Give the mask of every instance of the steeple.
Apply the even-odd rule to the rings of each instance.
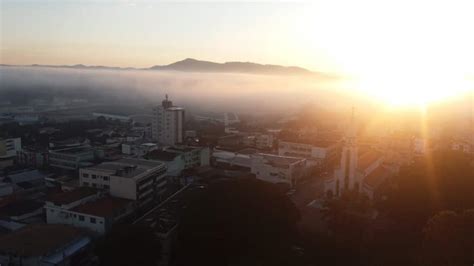
[[[345,137],[345,144],[351,146],[355,145],[356,139],[356,134],[355,115],[355,109],[356,108],[352,107],[351,118],[348,126],[346,130]]]

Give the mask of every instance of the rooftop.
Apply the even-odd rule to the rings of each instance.
[[[4,216],[9,217],[14,216],[18,216],[35,211],[43,207],[44,203],[32,200],[18,200],[16,201],[10,202],[10,203],[0,208],[0,216]]]
[[[257,156],[261,156],[272,165],[277,166],[287,166],[300,161],[304,161],[305,160],[301,158],[282,156],[271,154],[267,154],[259,153],[255,155]]]
[[[40,256],[45,255],[65,246],[76,240],[78,240],[85,236],[82,230],[70,226],[64,225],[34,224],[36,225],[30,225],[9,234],[0,237],[0,251],[16,254],[20,256]]]
[[[112,197],[105,197],[92,202],[88,202],[84,204],[78,206],[72,209],[72,211],[96,216],[101,217],[112,217],[117,215],[123,209],[133,201]]]
[[[50,195],[47,197],[46,201],[48,201],[52,202],[57,205],[59,205],[68,204],[79,200],[93,195],[97,193],[97,190],[93,188],[89,187],[81,187],[76,189],[68,191],[64,191]]]
[[[380,154],[377,152],[372,150],[361,154],[358,159],[358,169],[363,170],[367,169],[367,168],[380,158],[381,158],[381,154]]]
[[[152,169],[163,166],[163,163],[158,162],[149,160],[139,159],[134,159],[128,158],[126,159],[122,159],[115,161],[110,162],[106,162],[87,168],[88,169],[98,171],[103,171],[107,172],[112,175],[132,178]]]
[[[160,150],[156,150],[149,152],[147,155],[148,158],[152,160],[171,161],[173,161],[179,154],[175,152],[166,151]]]
[[[87,153],[94,152],[94,149],[90,147],[72,147],[74,148],[69,148],[54,150],[50,150],[50,153],[57,153],[73,155]]]
[[[281,139],[280,142],[295,143],[311,145],[315,147],[327,148],[335,145],[339,142],[335,141],[327,140],[321,140],[306,138],[290,138],[286,137]]]
[[[382,166],[380,166],[375,169],[368,175],[364,178],[364,182],[368,185],[372,187],[376,187],[380,185],[390,174],[390,170]]]

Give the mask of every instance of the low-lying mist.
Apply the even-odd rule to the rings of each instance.
[[[315,77],[258,75],[221,73],[200,73],[144,70],[89,70],[37,67],[0,67],[0,98],[3,102],[8,101],[15,104],[27,104],[35,99],[51,99],[55,97],[78,98],[93,101],[104,101],[113,104],[126,104],[146,106],[160,103],[166,93],[178,105],[209,111],[264,112],[278,112],[298,110],[300,106],[310,103],[322,107],[333,108],[353,102],[355,99],[339,88],[337,80],[319,80]]]

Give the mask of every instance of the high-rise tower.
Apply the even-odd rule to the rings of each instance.
[[[156,141],[163,145],[167,145],[172,146],[183,142],[183,131],[184,115],[185,113],[184,108],[173,106],[173,102],[168,99],[168,94],[162,102],[161,106],[153,107],[152,132],[152,138]]]

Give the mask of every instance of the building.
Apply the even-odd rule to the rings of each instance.
[[[270,154],[256,153],[256,154],[251,155],[251,170],[252,174],[255,174],[256,178],[264,181],[273,183],[278,184],[288,184],[291,188],[297,183],[298,179],[302,177],[304,173],[306,166],[306,159],[302,158],[290,157],[276,155]]]
[[[0,265],[19,265],[26,266],[49,265],[60,265],[64,266],[77,265],[87,265],[91,263],[89,253],[89,249],[92,239],[83,230],[69,226],[61,225],[36,224],[26,226],[18,230],[0,237]]]
[[[164,163],[140,159],[121,159],[121,160],[110,162],[106,162],[87,168],[81,168],[79,172],[81,186],[103,189],[109,192],[111,196],[131,200],[138,201],[140,206],[149,203],[160,196],[165,192],[166,178],[166,166]]]
[[[77,227],[86,228],[93,232],[100,234],[104,234],[111,228],[113,224],[121,220],[134,212],[134,201],[107,196],[100,198],[96,192],[87,187],[69,191],[63,192],[51,197],[45,202],[46,218],[48,224],[62,224],[71,225]]]
[[[5,176],[2,181],[6,183],[11,184],[12,190],[13,188],[13,193],[25,195],[26,194],[33,194],[40,193],[44,190],[45,186],[45,179],[51,175],[37,170],[25,170],[27,171],[16,172],[12,172]]]
[[[49,150],[49,165],[52,167],[68,170],[76,170],[80,168],[92,165],[91,161],[93,161],[96,157],[94,148],[88,147],[75,147],[73,148],[68,148],[56,150]]]
[[[19,165],[29,167],[40,168],[44,168],[48,165],[49,161],[49,155],[47,150],[46,149],[24,148],[22,150],[17,152],[17,157],[16,155],[17,162]]]
[[[257,134],[255,137],[255,147],[258,149],[271,149],[273,146],[274,140],[274,136],[270,134]]]
[[[102,117],[108,120],[115,120],[126,123],[131,121],[131,119],[130,117],[125,115],[113,114],[97,112],[93,112],[92,115],[93,117],[98,118]]]
[[[288,156],[292,157],[307,158],[308,164],[318,166],[323,166],[337,157],[337,153],[340,145],[336,142],[328,141],[300,141],[296,140],[294,141],[279,141],[278,148],[278,154],[281,156]]]
[[[158,145],[155,143],[147,143],[127,142],[129,143],[124,143],[121,145],[122,153],[128,155],[140,157],[145,155],[150,152],[158,149]]]
[[[21,138],[9,138],[7,139],[0,139],[0,159],[3,159],[16,157],[17,152],[22,150]]]
[[[215,149],[212,153],[211,163],[215,166],[221,168],[229,169],[242,170],[250,171],[252,164],[252,160],[249,154],[244,154],[242,153]]]
[[[156,150],[149,153],[146,156],[147,159],[161,162],[167,164],[167,176],[180,176],[183,171],[193,168],[202,166],[206,166],[210,164],[210,151],[209,147],[201,147],[179,146],[172,146],[174,147],[169,147],[162,150]]]
[[[183,142],[184,138],[184,131],[183,126],[185,113],[184,108],[178,107],[173,106],[172,102],[168,100],[168,96],[166,94],[166,99],[162,101],[162,105],[158,106],[153,109],[152,132],[152,136],[153,140],[157,141],[163,145],[168,145],[172,146]]]
[[[21,222],[27,222],[34,217],[39,218],[43,213],[43,203],[38,201],[26,199],[16,199],[0,207],[0,217],[5,218],[12,221]],[[38,220],[42,220],[41,218]]]
[[[340,160],[340,165],[335,170],[333,176],[328,177],[325,181],[325,191],[328,196],[339,196],[345,191],[354,191],[365,194],[370,198],[374,198],[376,193],[376,189],[388,178],[393,174],[394,169],[384,164],[384,158],[382,154],[372,149],[360,148],[356,141],[356,131],[353,117],[351,124],[346,134]]]

